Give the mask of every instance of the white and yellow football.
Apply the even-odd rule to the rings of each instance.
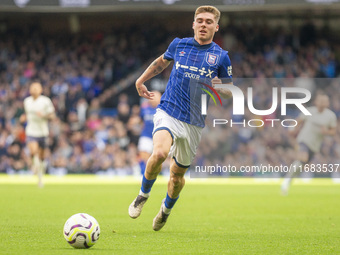
[[[100,228],[97,220],[93,217],[85,213],[79,213],[70,217],[65,223],[63,233],[66,240],[69,244],[75,248],[81,249],[90,248],[96,243],[99,238],[100,232]]]

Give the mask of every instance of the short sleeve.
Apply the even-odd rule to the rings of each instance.
[[[164,59],[168,60],[170,61],[174,59],[176,48],[178,44],[179,40],[179,38],[175,38],[170,44],[168,48],[164,54]]]
[[[232,82],[232,67],[230,59],[226,51],[225,53],[220,64],[220,66],[218,72],[218,78],[222,79],[226,79],[228,83],[229,82]]]
[[[331,112],[332,116],[331,114],[331,118],[329,126],[331,128],[336,128],[337,126],[337,118],[334,112]]]
[[[25,98],[24,101],[24,109],[27,114],[27,104],[28,98]]]
[[[55,109],[51,100],[48,98],[49,99],[45,101],[47,101],[46,111],[48,114],[56,112],[55,111]]]

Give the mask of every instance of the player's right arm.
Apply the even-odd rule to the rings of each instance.
[[[305,118],[301,116],[299,116],[296,120],[297,124],[296,126],[290,129],[289,130],[289,134],[294,137],[298,136],[297,135],[300,131],[301,130],[305,120]]]
[[[27,122],[27,117],[26,112],[27,112],[26,108],[27,102],[27,98],[26,98],[23,103],[24,109],[24,114],[23,112],[19,118],[19,122],[22,124],[25,124],[23,123]]]
[[[23,124],[24,123],[27,121],[27,118],[25,113],[21,114],[21,115],[19,119],[19,122]]]
[[[164,58],[164,55],[162,55],[155,60],[151,63],[151,64],[137,80],[136,83],[136,88],[138,92],[139,96],[143,97],[147,99],[152,99],[153,95],[154,96],[153,92],[148,91],[147,87],[143,84],[147,81],[154,77],[160,73],[167,67],[168,67],[171,61],[168,60]]]

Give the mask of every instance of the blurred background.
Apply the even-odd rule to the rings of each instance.
[[[24,126],[18,122],[23,110],[23,99],[28,96],[28,88],[31,81],[38,79],[42,82],[45,96],[51,97],[58,117],[50,123],[50,133],[48,145],[48,174],[92,173],[106,175],[131,175],[140,173],[137,145],[143,126],[140,110],[141,101],[135,89],[134,82],[153,59],[164,53],[169,43],[176,37],[193,37],[192,24],[195,9],[207,1],[181,0],[146,1],[110,0],[0,0],[0,173],[23,174],[29,173],[29,157],[25,142]],[[229,53],[233,69],[233,77],[261,79],[268,78],[295,78],[295,86],[308,88],[314,96],[321,89],[330,96],[331,109],[340,117],[340,82],[338,78],[340,70],[340,2],[336,0],[300,0],[296,1],[252,0],[217,0],[208,2],[221,10],[220,29],[213,40]],[[221,130],[212,134],[207,126],[194,163],[202,165],[216,163],[237,165],[241,163],[249,165],[261,163],[280,164],[289,164],[294,160],[296,140],[289,136],[285,128],[249,128],[235,127]],[[315,156],[315,163],[339,163],[340,149],[340,132],[334,137],[327,137],[323,144],[321,153]],[[170,67],[149,82],[150,89],[164,91],[171,69]],[[271,93],[266,93],[268,87],[261,87],[255,102],[259,109],[265,109],[271,101]],[[168,161],[164,166],[164,174],[168,167]],[[231,103],[226,110],[231,113]],[[316,78],[324,80],[318,83]]]

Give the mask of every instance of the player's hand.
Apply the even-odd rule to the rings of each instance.
[[[323,126],[321,128],[321,133],[324,135],[328,135],[329,133],[329,129],[327,127]]]
[[[211,80],[212,86],[222,97],[222,98],[227,99],[232,97],[232,94],[230,90],[225,88],[216,88],[214,87],[218,84],[222,84],[222,80],[220,79],[216,76],[217,77],[215,77]]]
[[[42,113],[38,111],[37,110],[36,115],[41,118],[42,118]]]
[[[298,129],[295,127],[292,127],[288,128],[288,134],[292,137],[296,137],[298,132]]]
[[[38,117],[43,118],[45,117],[41,112],[37,111],[36,114]]]
[[[140,96],[147,99],[153,99],[154,95],[154,93],[149,91],[148,90],[146,86],[142,83],[143,84],[139,85],[136,82],[136,88],[138,92],[139,96]]]
[[[19,119],[20,123],[25,123],[27,119],[26,116],[26,114],[22,114]]]
[[[37,114],[37,116],[43,119],[50,120],[54,118],[54,114],[53,113],[49,114],[43,114],[43,113],[39,111],[35,113]]]
[[[213,89],[214,87],[215,89],[215,85],[218,84],[222,84],[222,80],[220,79],[216,76],[217,77],[214,77],[211,81]]]

